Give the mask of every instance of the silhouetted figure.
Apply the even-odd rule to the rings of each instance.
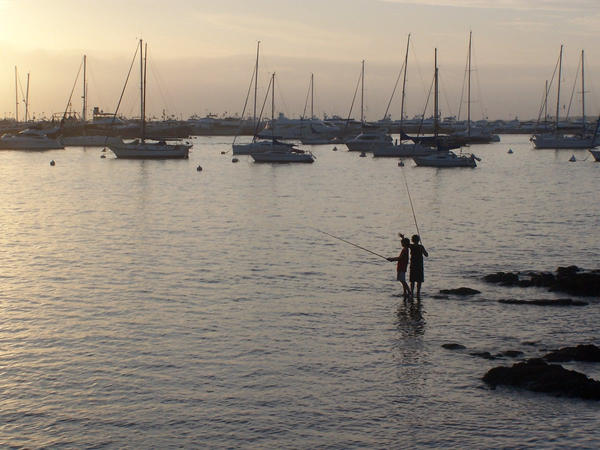
[[[428,253],[424,247],[420,243],[420,237],[417,235],[413,235],[411,239],[412,243],[410,246],[410,271],[409,275],[410,281],[411,291],[414,295],[414,286],[417,282],[417,297],[420,297],[421,285],[424,280],[423,256],[428,257]]]
[[[404,235],[400,234],[402,248],[401,252],[398,257],[386,258],[391,262],[397,261],[397,280],[401,282],[403,287],[403,293],[404,297],[412,296],[412,292],[409,287],[406,281],[406,272],[409,260],[409,251],[410,243],[409,239],[404,237]]]

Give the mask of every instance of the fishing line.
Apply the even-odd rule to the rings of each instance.
[[[342,238],[321,230],[313,227],[308,227],[313,229],[314,230],[327,235],[333,238],[341,241],[358,248],[377,256],[386,260],[387,262],[388,258],[380,254],[365,248],[357,244],[351,242]]]
[[[401,172],[402,172],[405,183],[406,188],[409,201],[412,212],[415,225],[417,232],[417,233],[421,239],[421,243],[423,242],[419,229],[413,204],[406,176],[404,172],[403,167],[401,167]]]

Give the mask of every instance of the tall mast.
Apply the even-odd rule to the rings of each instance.
[[[581,61],[582,73],[581,71],[582,76],[581,80],[582,90],[582,125],[583,133],[585,133],[586,122],[585,113],[585,80],[584,75],[585,77],[584,70],[584,50],[582,50],[581,55]]]
[[[407,67],[409,47],[411,34],[409,32],[408,37],[406,51],[405,55],[404,68],[403,80],[402,91],[401,106],[400,129],[404,133],[403,126],[404,111],[405,101],[405,91],[407,72]]]
[[[17,124],[19,120],[19,108],[18,87],[18,73],[17,66],[15,66],[15,104],[16,108],[15,113],[15,118]]]
[[[315,74],[311,73],[311,122],[314,117],[314,75]]]
[[[28,73],[27,76],[26,92],[25,101],[25,121],[26,123],[29,119],[29,91],[30,73]]]
[[[365,127],[364,126],[364,65],[365,61],[363,60],[362,60],[361,81],[361,126]]]
[[[143,46],[142,39],[139,40],[140,64],[140,130],[142,142],[144,139],[144,126],[143,122],[144,110],[144,76],[143,53]]]
[[[438,95],[438,77],[437,54],[437,48],[435,48],[434,65],[434,135],[437,136],[438,134]]]
[[[145,127],[146,123],[145,119],[146,103],[146,96],[147,88],[146,84],[147,64],[147,43],[145,43],[144,59],[143,70],[143,89],[142,112],[142,142],[145,137]]]
[[[257,42],[257,47],[255,67],[254,91],[254,99],[253,122],[255,131],[258,127],[257,119],[256,115],[257,107],[257,91],[258,77],[259,61],[259,57],[260,41]]]
[[[544,123],[546,127],[546,125],[548,121],[548,80],[546,80],[545,83],[545,91],[544,110]]]
[[[560,98],[560,87],[561,81],[562,61],[562,57],[563,47],[562,43],[560,49],[559,62],[558,79],[557,100],[556,110],[555,129],[556,133],[558,133],[559,118]]]
[[[83,93],[82,100],[83,98],[82,111],[82,120],[85,124],[86,120],[87,98],[87,94],[86,73],[86,55],[84,55],[83,58]]]
[[[470,136],[471,132],[471,47],[472,31],[470,31],[469,38],[468,61],[468,97],[467,130],[467,135]]]
[[[272,112],[271,117],[271,121],[272,139],[275,140],[274,129],[274,122],[275,102],[275,98],[274,94],[275,84],[274,86],[275,80],[275,71],[272,75],[271,86],[271,100]]]

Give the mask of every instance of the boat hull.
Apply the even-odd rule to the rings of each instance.
[[[531,140],[536,149],[584,149],[593,148],[597,146],[594,138],[583,138],[575,136],[559,136],[553,135],[549,136],[539,135],[534,135]]]
[[[261,153],[273,151],[286,151],[291,148],[291,144],[282,143],[260,142],[252,142],[254,143],[238,144],[232,144],[232,153],[235,155],[251,155],[257,153]]]
[[[260,163],[314,163],[314,156],[310,153],[281,152],[263,152],[261,153],[256,153],[251,155],[255,162]]]
[[[412,157],[417,166],[428,167],[448,168],[453,167],[467,167],[474,168],[477,166],[475,157],[472,155],[467,156],[465,155],[458,156],[452,153],[453,154],[441,154],[419,157]]]
[[[16,150],[39,151],[60,149],[64,149],[64,147],[58,140],[46,138],[32,138],[34,139],[24,138],[2,137],[0,140],[0,150]]]
[[[126,143],[124,144],[111,144],[108,146],[117,158],[124,159],[187,159],[189,156],[189,150],[191,146],[187,144],[136,143]]]

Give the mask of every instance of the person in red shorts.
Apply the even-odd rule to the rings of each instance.
[[[406,272],[409,260],[409,252],[410,242],[408,238],[405,238],[403,234],[400,234],[401,240],[402,249],[400,255],[397,257],[386,258],[391,262],[397,261],[397,280],[401,282],[403,287],[403,296],[405,297],[412,296],[412,293],[406,281]]]

